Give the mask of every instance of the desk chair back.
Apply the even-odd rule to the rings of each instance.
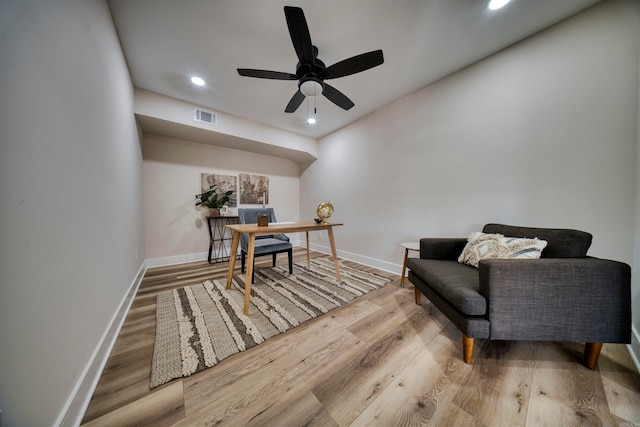
[[[273,260],[273,266],[275,266],[277,253],[288,252],[289,273],[293,273],[292,264],[292,245],[288,237],[283,234],[274,234],[274,235],[255,236],[254,253],[254,257],[272,254]],[[277,222],[274,210],[273,208],[238,208],[239,223],[244,224],[258,224],[258,215],[268,215],[269,219],[269,223]],[[242,272],[245,272],[245,262],[248,251],[249,237],[245,234],[241,234],[240,239]]]

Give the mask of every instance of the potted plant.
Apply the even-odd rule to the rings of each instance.
[[[230,200],[230,196],[233,194],[233,190],[229,190],[220,195],[216,185],[212,185],[208,190],[200,194],[196,195],[196,206],[204,206],[211,209],[211,216],[220,216],[220,209]]]

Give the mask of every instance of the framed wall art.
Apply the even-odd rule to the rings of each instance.
[[[269,203],[269,178],[265,176],[252,175],[244,174],[239,175],[240,184],[240,204],[263,204],[265,205]]]
[[[237,207],[238,201],[237,178],[236,176],[211,174],[201,173],[201,182],[202,192],[207,191],[214,184],[217,188],[217,193],[221,195],[230,190],[234,192],[229,198],[228,207]]]

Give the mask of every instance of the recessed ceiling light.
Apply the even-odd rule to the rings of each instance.
[[[309,117],[307,120],[307,124],[310,125],[312,125],[316,123],[316,119],[313,117]]]
[[[191,76],[191,82],[196,85],[199,86],[203,86],[205,85],[205,81],[201,78],[197,76],[193,76],[192,78]]]
[[[488,5],[488,8],[491,10],[496,10],[501,8],[507,4],[511,0],[491,0]]]

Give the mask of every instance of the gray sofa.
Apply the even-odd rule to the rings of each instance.
[[[420,258],[408,259],[409,279],[415,287],[417,305],[422,293],[461,330],[463,335],[463,359],[471,364],[474,338],[487,338],[497,340],[513,340],[586,342],[584,365],[594,370],[603,343],[629,343],[631,336],[631,270],[629,265],[620,262],[588,257],[587,252],[592,242],[592,235],[579,230],[520,227],[498,224],[486,224],[482,231],[486,233],[499,233],[505,236],[546,240],[547,245],[539,259],[485,259],[480,261],[478,269],[457,261],[467,242],[466,238],[424,238],[420,240]]]

